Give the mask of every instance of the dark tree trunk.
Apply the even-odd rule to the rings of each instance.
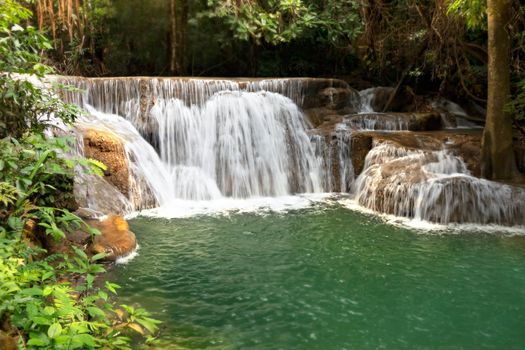
[[[169,56],[170,68],[170,73],[173,75],[181,75],[185,73],[185,60],[186,56],[185,52],[186,44],[187,31],[188,11],[189,5],[187,0],[170,0],[170,9],[169,13],[170,17],[170,25],[169,44],[170,52]]]
[[[506,27],[511,18],[512,0],[487,0],[488,26],[488,52],[489,56],[488,69],[488,84],[487,117],[482,142],[482,161],[481,168],[482,176],[490,179],[507,180],[512,178],[516,173],[516,164],[512,144],[513,133],[512,128],[512,117],[504,109],[510,95],[510,37]]]

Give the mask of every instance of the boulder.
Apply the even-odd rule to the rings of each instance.
[[[133,206],[129,199],[117,189],[118,188],[104,178],[94,175],[84,175],[82,176],[77,176],[75,180],[75,185],[74,189],[75,197],[81,208],[87,208],[102,213],[114,213],[123,215],[133,211]]]
[[[90,252],[94,254],[105,252],[107,255],[105,259],[110,260],[115,260],[120,257],[128,255],[136,249],[137,245],[136,238],[133,232],[130,231],[128,224],[123,217],[116,215],[110,215],[100,220],[87,220],[87,223],[101,232],[101,235],[96,236],[89,248]]]
[[[93,254],[97,254],[103,252],[107,253],[106,260],[113,261],[120,257],[128,255],[136,249],[137,244],[135,236],[129,229],[127,222],[122,216],[116,215],[110,215],[96,219],[83,217],[83,211],[76,212],[85,222],[87,225],[100,231],[100,235],[94,236],[87,232],[86,227],[82,227],[77,230],[68,233],[64,239],[56,240],[48,235],[42,234],[41,236],[45,247],[49,254],[60,253],[74,255],[72,248],[74,246]],[[88,217],[92,217],[94,213],[89,211]]]
[[[398,89],[390,103],[386,109],[386,111],[392,112],[396,112],[411,111],[414,103],[414,97],[405,89]],[[370,104],[374,111],[383,112],[389,101],[391,94],[394,93],[394,88],[390,87],[378,87],[374,89],[374,94],[370,102]]]
[[[87,129],[83,131],[84,145],[84,153],[86,157],[95,159],[105,164],[107,169],[104,173],[104,179],[117,188],[124,196],[128,196],[130,186],[129,181],[129,169],[125,150],[122,141],[114,134],[108,131],[93,129]]]
[[[408,130],[415,131],[433,131],[442,129],[443,127],[442,119],[440,114],[435,112],[427,112],[425,113],[411,113],[409,121]]]

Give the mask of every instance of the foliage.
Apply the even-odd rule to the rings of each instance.
[[[23,27],[31,14],[15,0],[0,0],[0,152],[0,328],[16,337],[19,349],[129,349],[133,335],[145,337],[147,342],[153,342],[152,334],[156,332],[158,321],[151,319],[146,311],[125,305],[116,306],[110,299],[110,294],[115,294],[118,286],[109,282],[102,284],[95,278],[106,270],[99,262],[106,254],[87,255],[81,248],[73,246],[71,253],[48,255],[38,241],[60,240],[77,230],[88,232],[92,236],[100,233],[85,224],[80,218],[68,210],[77,207],[72,195],[75,167],[101,174],[105,165],[93,160],[65,158],[70,140],[62,138],[44,138],[44,130],[55,123],[71,124],[80,111],[63,103],[49,90],[32,81],[31,75],[42,78],[53,70],[40,62],[40,51],[50,48],[50,44],[42,34],[30,26]]]
[[[22,336],[18,341],[19,348],[70,349],[86,348],[129,349],[131,338],[127,335],[134,334],[148,337],[147,341],[154,341],[150,335],[156,332],[158,322],[150,318],[146,311],[125,305],[115,306],[108,296],[115,293],[118,286],[109,282],[101,286],[96,283],[96,276],[104,272],[104,267],[97,262],[105,255],[99,254],[90,257],[81,249],[73,247],[74,255],[60,254],[45,256],[43,250],[27,242],[35,239],[33,231],[28,228],[33,224],[38,226],[43,233],[57,239],[63,239],[71,232],[82,228],[94,235],[99,233],[90,228],[79,218],[65,209],[56,208],[60,196],[71,191],[73,171],[77,163],[72,160],[64,160],[58,156],[68,151],[66,140],[57,138],[46,140],[40,135],[33,135],[23,140],[5,139],[0,141],[2,157],[0,165],[0,320],[9,321]],[[87,166],[95,163],[82,160],[81,165]]]
[[[469,28],[479,28],[486,29],[487,25],[486,0],[450,0],[448,7],[449,14],[458,15],[466,19],[466,23]]]
[[[506,109],[515,119],[521,121],[521,122],[525,121],[525,78],[520,80],[516,84],[516,92],[509,103],[507,104]]]
[[[317,20],[312,7],[305,5],[302,0],[273,0],[265,2],[257,1],[238,2],[210,0],[208,4],[212,10],[207,14],[211,17],[214,17],[225,20],[232,30],[236,38],[245,41],[252,40],[257,44],[266,43],[274,45],[288,42],[295,39],[303,33],[305,29],[315,27]]]
[[[78,109],[61,101],[51,89],[44,89],[39,79],[43,79],[45,75],[53,72],[52,68],[41,63],[41,51],[51,48],[51,45],[43,34],[31,26],[24,26],[25,21],[31,16],[31,12],[21,6],[18,2],[11,0],[1,0],[0,5],[0,138],[7,136],[21,137],[27,131],[41,132],[46,128],[60,120],[67,123],[72,122],[79,113]],[[65,87],[55,84],[55,91]],[[33,75],[36,79],[31,78]]]

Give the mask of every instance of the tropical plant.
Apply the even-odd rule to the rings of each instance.
[[[0,138],[8,136],[19,137],[28,131],[42,132],[46,128],[55,124],[59,121],[67,123],[73,122],[76,116],[80,113],[79,109],[60,100],[56,92],[65,87],[59,84],[49,83],[45,88],[42,81],[46,75],[55,72],[52,68],[41,62],[41,54],[52,47],[47,38],[39,31],[33,27],[25,24],[31,16],[31,12],[16,1],[10,0],[1,0],[0,5]]]

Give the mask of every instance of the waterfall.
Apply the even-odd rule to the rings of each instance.
[[[86,105],[85,107],[90,114],[81,118],[77,123],[77,127],[81,129],[89,129],[102,130],[114,134],[123,142],[130,174],[129,178],[130,186],[130,191],[128,195],[131,204],[134,209],[141,209],[148,205],[157,205],[155,204],[163,205],[169,203],[174,192],[170,176],[157,154],[151,145],[143,139],[136,129],[131,123],[120,116],[96,111],[93,107]]]
[[[360,114],[353,116],[348,119],[348,124],[353,127],[357,129],[366,130],[383,130],[388,131],[409,130],[409,119],[405,115],[385,114],[364,114],[360,113]]]
[[[366,157],[365,168],[356,181],[355,186],[356,199],[359,204],[369,209],[384,213],[445,224],[452,223],[473,223],[511,225],[525,225],[525,190],[471,176],[465,164],[461,159],[450,154],[447,150],[433,151],[410,150],[387,142],[377,142]]]
[[[337,123],[333,131],[327,135],[312,134],[310,137],[311,142],[314,146],[315,154],[320,170],[321,168],[322,187],[325,192],[338,192],[345,193],[349,192],[354,180],[354,173],[351,155],[351,130],[343,123]]]
[[[375,96],[376,88],[367,88],[369,89],[362,90],[359,92],[360,102],[360,109],[359,113],[363,113],[364,114],[377,112],[379,111],[375,111],[372,105],[372,101]]]
[[[215,94],[202,106],[187,106],[179,99],[158,100],[151,110],[151,117],[158,123],[160,156],[165,165],[177,173],[182,168],[194,170],[193,184],[186,182],[175,184],[179,198],[203,200],[215,198],[218,193],[228,197],[243,198],[258,196],[281,196],[293,193],[318,192],[322,191],[319,169],[314,154],[313,148],[306,133],[307,125],[303,115],[291,100],[276,93],[232,91],[227,90]],[[208,191],[210,182],[215,183],[216,187]],[[187,185],[196,191],[190,194],[187,190]]]
[[[129,193],[109,192],[101,201],[125,200],[126,211],[155,207],[168,208],[175,206],[196,208],[195,203],[209,203],[209,207],[220,207],[225,201],[254,200],[258,203],[268,203],[264,198],[288,198],[295,195],[333,192],[350,193],[360,205],[378,212],[441,223],[493,223],[505,225],[525,225],[525,190],[472,177],[464,162],[445,148],[438,150],[421,150],[402,147],[397,143],[374,138],[371,150],[353,147],[357,132],[365,130],[399,131],[408,129],[409,117],[394,114],[375,113],[371,106],[375,89],[360,91],[360,113],[334,117],[324,126],[314,129],[302,111],[309,108],[317,109],[320,100],[336,105],[328,98],[326,82],[314,79],[291,79],[245,80],[174,78],[111,78],[105,79],[61,78],[62,82],[76,85],[81,91],[64,92],[64,99],[86,108],[90,114],[78,122],[78,129],[100,129],[114,134],[122,141],[129,170]],[[354,174],[354,153],[365,156],[362,174]],[[89,196],[89,189],[85,184],[82,190],[88,206],[95,209],[103,207]],[[345,83],[327,83],[345,89]],[[288,199],[279,203],[288,207]],[[403,133],[395,135],[402,141]],[[86,183],[101,181],[90,179]]]
[[[69,83],[73,82],[83,91],[66,93],[64,99],[85,107],[89,113],[76,124],[81,129],[102,129],[116,135],[123,143],[130,172],[128,197],[134,209],[156,206],[166,206],[176,200],[209,200],[227,198],[274,197],[302,193],[323,193],[323,173],[306,130],[311,128],[303,114],[292,100],[280,94],[262,90],[268,88],[286,93],[296,100],[301,100],[301,86],[299,82],[282,80],[242,83],[224,80],[102,79],[72,79]]]

